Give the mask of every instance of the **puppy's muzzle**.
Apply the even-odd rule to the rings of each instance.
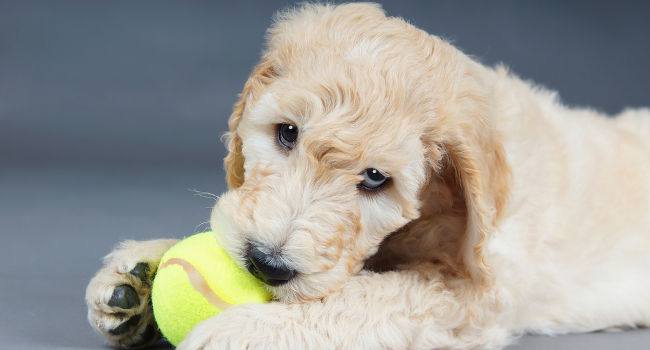
[[[262,248],[255,244],[250,243],[246,252],[247,256],[247,265],[248,269],[254,276],[270,286],[278,286],[286,283],[296,276],[297,272],[278,259],[278,257],[274,254],[265,253]]]

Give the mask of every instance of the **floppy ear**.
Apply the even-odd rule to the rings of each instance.
[[[229,130],[225,135],[226,145],[229,153],[224,160],[224,165],[226,172],[226,178],[229,189],[240,187],[244,181],[244,158],[242,152],[242,141],[237,131],[241,120],[246,109],[247,103],[254,101],[257,96],[263,88],[267,85],[277,76],[276,72],[271,63],[270,54],[265,54],[245,84],[242,92],[238,95],[239,101],[234,104],[233,111],[228,122]]]
[[[233,110],[228,123],[229,127],[229,131],[225,134],[226,144],[229,153],[224,160],[224,165],[226,172],[226,178],[229,189],[240,187],[244,179],[244,158],[242,154],[242,143],[241,139],[237,133],[237,129],[245,108],[245,99],[244,92],[239,95],[240,100],[234,105]]]
[[[441,103],[435,128],[438,132],[435,148],[437,153],[442,148],[453,171],[453,186],[459,193],[460,198],[464,198],[466,209],[466,229],[460,245],[460,253],[465,273],[481,285],[490,285],[492,280],[489,267],[484,258],[484,249],[487,242],[496,230],[499,217],[503,212],[508,198],[511,173],[499,132],[496,127],[496,115],[491,80],[495,78],[490,71],[465,57],[467,61],[456,73],[453,91]]]
[[[501,215],[507,200],[509,191],[510,173],[503,148],[494,132],[488,132],[481,133],[468,133],[464,135],[458,135],[458,141],[445,145],[451,165],[454,169],[465,201],[467,212],[466,231],[461,244],[462,260],[469,276],[474,280],[483,284],[490,282],[491,276],[489,268],[484,259],[483,249],[488,240],[495,231],[499,216]]]

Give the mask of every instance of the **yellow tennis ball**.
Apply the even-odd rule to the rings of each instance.
[[[218,246],[211,231],[191,236],[181,241],[168,250],[162,258],[154,280],[151,294],[154,316],[161,333],[174,345],[178,345],[196,324],[219,313],[229,306],[247,303],[264,303],[272,297],[260,281],[234,263],[222,248]]]

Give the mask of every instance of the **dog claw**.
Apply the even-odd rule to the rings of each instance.
[[[120,335],[125,333],[131,329],[133,327],[137,325],[141,318],[141,315],[134,315],[126,321],[121,324],[115,328],[110,330],[109,331],[110,334],[115,335]]]
[[[130,309],[140,305],[140,301],[138,296],[136,292],[132,286],[124,284],[119,286],[115,287],[111,298],[108,303],[109,306],[116,307],[124,309]]]

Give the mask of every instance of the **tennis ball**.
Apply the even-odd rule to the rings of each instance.
[[[168,250],[162,258],[154,280],[151,294],[154,316],[161,333],[174,345],[178,345],[192,329],[198,323],[217,314],[232,305],[248,303],[263,303],[270,300],[271,295],[256,278],[235,264],[223,249],[217,245],[213,232],[206,232],[191,236],[181,241]]]

